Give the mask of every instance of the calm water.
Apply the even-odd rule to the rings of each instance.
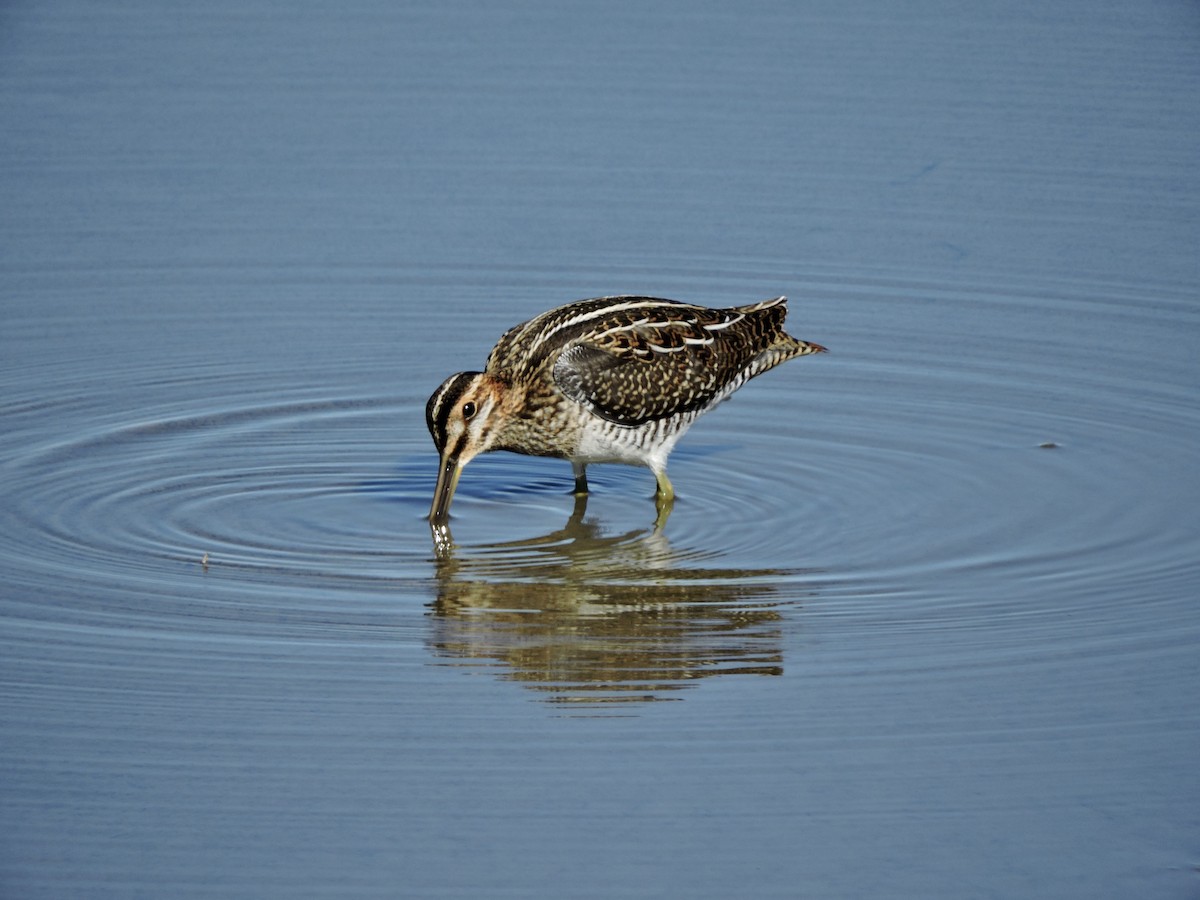
[[[0,572],[0,893],[5,897],[1195,897],[1200,891],[1200,353],[1200,13],[1188,2],[1019,4],[971,9],[948,3],[358,4],[92,3],[10,4],[0,24]],[[654,529],[653,476],[637,468],[595,467],[587,506],[574,504],[568,464],[496,453],[467,467],[454,506],[453,549],[436,555],[425,518],[436,472],[422,404],[448,373],[478,367],[503,329],[563,301],[609,293],[646,293],[723,306],[789,294],[791,332],[832,349],[761,377],[695,427],[671,459],[679,501],[664,529]]]

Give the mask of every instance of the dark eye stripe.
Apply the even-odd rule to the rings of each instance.
[[[470,384],[481,373],[473,372],[463,372],[450,377],[432,395],[426,405],[426,415],[427,425],[439,453],[445,448],[448,438],[448,423],[450,416],[458,405],[459,400]]]

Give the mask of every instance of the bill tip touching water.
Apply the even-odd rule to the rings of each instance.
[[[568,459],[573,464],[576,494],[587,493],[586,466],[590,463],[620,463],[647,467],[655,474],[660,518],[668,512],[675,492],[666,472],[667,459],[678,440],[697,419],[752,378],[794,357],[824,352],[822,345],[794,338],[785,332],[786,298],[782,296],[749,305],[715,309],[671,300],[636,296],[613,296],[577,301],[546,312],[508,330],[491,351],[482,371],[459,372],[446,380],[427,401],[426,420],[439,456],[438,476],[429,515],[432,525],[445,524],[462,469],[478,454],[498,450]]]

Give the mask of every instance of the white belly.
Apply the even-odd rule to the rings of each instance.
[[[668,457],[677,441],[681,438],[691,424],[691,420],[680,423],[651,422],[635,427],[623,426],[595,418],[582,430],[577,448],[570,458],[575,463],[618,463],[645,466],[657,471],[664,469]]]

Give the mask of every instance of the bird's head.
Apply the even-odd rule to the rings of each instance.
[[[440,458],[437,482],[429,516],[430,521],[435,524],[445,522],[462,468],[477,455],[491,449],[499,433],[499,411],[504,395],[504,384],[486,373],[464,372],[451,376],[433,394],[426,404],[426,421]]]

